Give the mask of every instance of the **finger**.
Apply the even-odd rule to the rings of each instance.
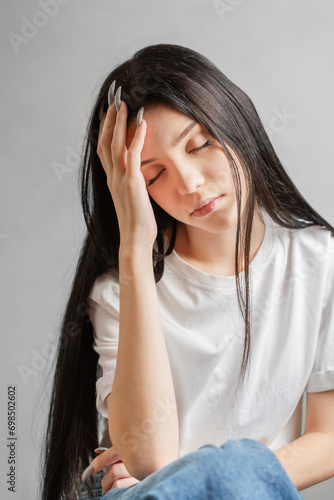
[[[116,481],[112,484],[111,489],[124,487],[127,486],[131,486],[131,485],[139,483],[140,481],[133,477],[129,477],[125,478],[121,478]]]
[[[116,448],[112,447],[102,453],[98,456],[90,463],[94,465],[94,473],[99,471],[105,467],[110,466],[116,462],[120,461],[122,459],[119,454],[115,449]]]
[[[131,477],[121,478],[117,480],[110,486],[105,484],[103,486],[103,481],[101,482],[103,495],[105,494],[112,489],[124,487],[139,483],[140,481],[135,478],[130,476]]]
[[[95,474],[104,468],[111,465],[115,462],[122,460],[119,454],[113,446],[94,459],[82,474],[82,481],[85,481],[91,474]]]
[[[129,173],[140,169],[141,157],[140,157],[144,144],[146,135],[147,127],[147,122],[143,119],[140,126],[136,128],[131,144],[128,150],[128,158],[132,160],[127,162],[127,168],[129,171]]]
[[[110,489],[115,481],[117,481],[120,479],[131,477],[129,473],[125,467],[123,462],[119,461],[111,465],[109,469],[106,471],[102,480],[101,484],[104,490],[105,491]]]
[[[108,450],[108,448],[104,447],[99,447],[95,449],[94,452],[98,454],[104,453],[103,452]]]
[[[102,119],[100,123],[97,150],[98,156],[99,156],[104,169],[107,175],[112,167],[110,146],[112,140],[116,117],[116,111],[114,103],[108,108],[107,112]]]
[[[115,100],[108,108],[105,116],[106,120],[104,126],[104,132],[106,140],[106,141],[109,145],[110,143],[115,125],[117,114],[116,108],[115,105]]]
[[[100,159],[102,165],[105,171],[106,171],[106,167],[104,165],[105,161],[104,160],[102,145],[102,136],[103,128],[106,117],[106,115],[104,115],[100,120],[98,137],[97,148],[97,153]]]
[[[127,123],[127,118],[128,112],[126,104],[122,100],[120,106],[120,107],[117,113],[111,146],[111,154],[113,165],[125,168],[126,156],[126,145]]]

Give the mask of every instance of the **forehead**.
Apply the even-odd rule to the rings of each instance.
[[[152,106],[148,107],[144,112],[148,120],[164,120],[162,121],[169,120],[189,120],[189,117],[188,117],[168,104],[162,103],[157,103]]]
[[[170,145],[173,138],[177,137],[183,130],[193,119],[182,113],[169,105],[162,103],[156,103],[154,106],[144,110],[143,117],[147,123],[147,130],[145,139],[145,143],[150,141],[162,143]],[[128,125],[127,138],[127,148],[131,144],[136,128],[136,120],[134,120]]]

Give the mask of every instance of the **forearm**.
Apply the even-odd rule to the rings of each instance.
[[[286,446],[274,451],[276,456],[282,465],[291,480],[298,490],[302,490],[315,484],[330,478],[334,475],[334,439],[321,432],[309,432]]]
[[[119,343],[116,368],[112,392],[108,398],[109,432],[113,444],[120,454],[129,472],[138,479],[142,479],[155,470],[172,461],[178,457],[179,438],[178,421],[174,389],[165,341],[162,329],[152,262],[152,248],[133,247],[128,249],[121,246],[119,256],[119,269],[120,291]]]

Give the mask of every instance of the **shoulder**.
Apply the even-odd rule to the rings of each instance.
[[[286,228],[278,224],[268,216],[266,219],[266,227],[267,239],[265,261],[262,270],[267,270],[266,275],[270,281],[274,273],[277,277],[278,283],[286,280],[296,282],[295,277],[299,277],[305,285],[305,280],[307,280],[309,290],[315,287],[322,287],[325,281],[334,279],[334,238],[331,233],[326,227],[313,225],[303,228],[294,229]]]
[[[292,237],[296,245],[298,245],[306,249],[310,249],[314,251],[320,250],[322,249],[327,251],[327,253],[332,253],[334,246],[334,238],[331,233],[326,227],[318,226],[313,226],[309,227],[296,230],[292,230]]]
[[[331,233],[326,227],[320,226],[313,226],[297,229],[288,229],[270,221],[271,229],[280,247],[282,248],[292,256],[301,257],[313,257],[320,262],[328,262],[333,259],[334,249],[334,238]]]
[[[334,238],[331,233],[327,228],[318,226],[314,226],[291,232],[291,252],[295,257],[296,259],[303,260],[306,266],[315,270],[322,270],[326,272],[334,266]]]
[[[299,278],[299,283],[312,294],[317,293],[326,298],[332,289],[334,284],[334,238],[331,233],[327,228],[319,226],[310,226],[310,227],[298,229],[288,229],[280,227],[276,231],[278,250],[273,257],[277,271],[285,279],[292,280],[295,284],[295,278]]]

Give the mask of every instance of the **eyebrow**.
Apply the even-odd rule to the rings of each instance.
[[[175,142],[175,146],[191,131],[196,124],[197,123],[196,121],[192,121],[183,131],[177,138]],[[141,167],[149,163],[158,160],[155,158],[151,158],[141,162]]]

